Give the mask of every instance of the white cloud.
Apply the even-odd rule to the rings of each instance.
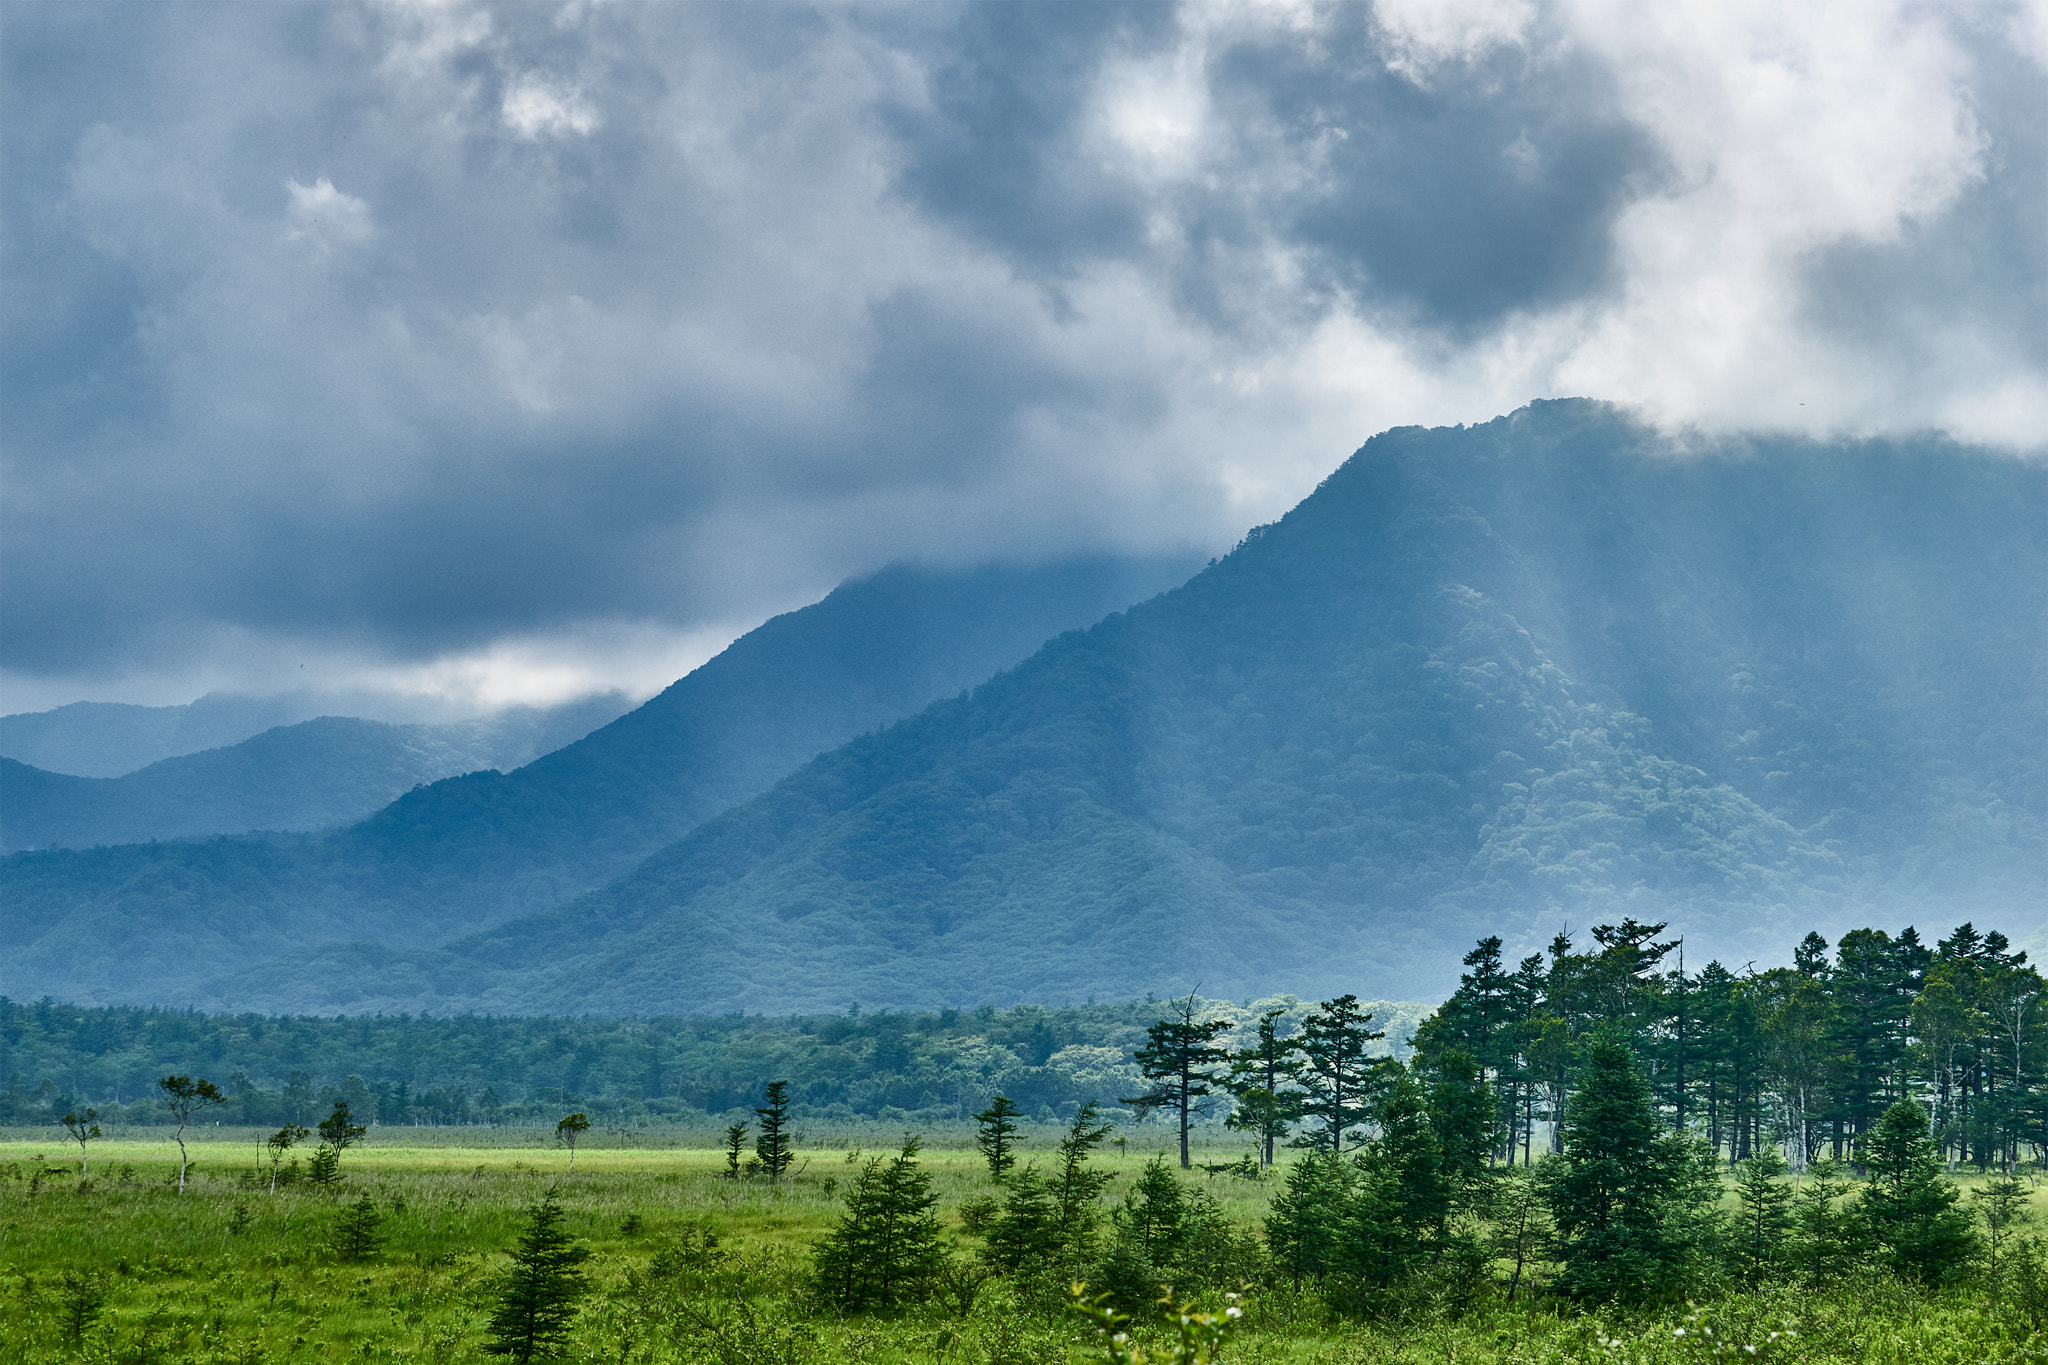
[[[506,126],[522,137],[530,139],[567,134],[587,136],[600,126],[601,120],[596,110],[581,92],[561,87],[537,76],[523,75],[508,83],[502,100],[501,115]]]
[[[287,210],[287,239],[312,246],[324,253],[339,245],[349,245],[367,241],[374,233],[368,205],[361,199],[338,190],[326,177],[319,177],[310,187],[292,179],[285,181],[289,202]]]
[[[1208,5],[1068,51],[1081,108],[1035,109],[991,135],[960,111],[956,43],[990,11],[644,7],[334,6],[314,57],[246,22],[178,23],[141,39],[162,88],[124,116],[102,91],[29,196],[60,204],[66,231],[135,280],[115,366],[81,359],[76,388],[129,385],[76,421],[8,419],[10,597],[46,607],[52,652],[33,675],[77,685],[286,679],[309,659],[334,676],[498,701],[616,682],[645,690],[736,629],[887,561],[1221,543],[1282,511],[1375,429],[1485,419],[1535,397],[1577,392],[1630,404],[1674,428],[1881,431],[1926,428],[2039,449],[2048,435],[2037,275],[2002,298],[1928,286],[1873,324],[1830,317],[1815,283],[1843,252],[1880,252],[1872,308],[1940,242],[1978,230],[1981,191],[2040,196],[1999,130],[2042,125],[2048,94],[1990,90],[1974,42],[2048,61],[2048,5],[1981,13],[1893,3],[1381,3],[1370,25],[1353,6]],[[1487,177],[1576,194],[1547,107],[1485,122],[1520,80],[1653,141],[1669,172],[1629,184],[1587,248],[1612,257],[1592,283],[1502,306],[1459,328],[1359,280],[1324,275],[1302,222],[1340,190],[1376,208]],[[1463,121],[1478,129],[1438,158],[1372,163],[1366,184],[1335,184],[1337,139],[1431,138]],[[1516,243],[1520,223],[1452,195],[1426,231]],[[1367,70],[1406,101],[1446,101],[1409,126],[1392,104],[1338,127]],[[1011,16],[1049,23],[1095,12],[1028,6]],[[93,630],[108,664],[67,642]]]

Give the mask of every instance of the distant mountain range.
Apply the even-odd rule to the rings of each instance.
[[[1015,667],[882,730],[854,724],[826,743],[781,743],[834,689],[762,711],[745,706],[807,671],[796,614],[781,649],[749,638],[652,704],[515,775],[439,783],[340,836],[13,857],[1,865],[0,991],[236,1008],[611,1013],[818,1009],[1125,997],[1196,986],[1209,996],[1338,991],[1421,1000],[1452,985],[1458,951],[1490,932],[1522,951],[1619,915],[1671,920],[1693,961],[1781,957],[1807,929],[1982,919],[2048,937],[2048,468],[1936,441],[1827,445],[1761,440],[1682,450],[1596,402],[1544,402],[1478,428],[1398,429],[1374,438],[1298,508],[1174,590],[1054,639]],[[678,784],[675,772],[746,774]]]
[[[90,777],[119,777],[166,759],[234,745],[267,731],[323,717],[341,717],[397,724],[449,724],[484,719],[448,704],[424,702],[359,691],[302,691],[261,696],[211,692],[188,704],[157,706],[81,701],[49,710],[0,716],[0,755],[54,774]],[[548,724],[538,717],[512,725]],[[445,742],[459,744],[474,742],[457,736]]]
[[[474,772],[411,791],[368,820],[330,834],[253,837],[17,855],[0,863],[0,993],[112,1002],[188,1002],[208,997],[203,982],[305,944],[371,938],[387,947],[435,944],[595,888],[721,810],[754,795],[815,754],[980,681],[1025,657],[1045,639],[1183,580],[1199,559],[1089,556],[1046,564],[951,571],[900,566],[843,586],[814,606],[773,619],[634,712],[514,772]],[[149,769],[118,780],[149,793],[219,777],[207,800],[216,808],[233,805],[234,749],[177,760],[168,776]],[[19,765],[0,772],[9,808]]]
[[[512,770],[585,735],[632,709],[625,695],[612,692],[553,707],[510,707],[470,720],[434,725],[395,725],[365,719],[328,716],[269,729],[241,742],[158,761],[118,777],[73,777],[0,757],[0,851],[50,847],[81,848],[228,833],[317,830],[364,819],[415,786],[482,769]]]

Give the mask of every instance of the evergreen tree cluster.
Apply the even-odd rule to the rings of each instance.
[[[1900,1100],[1924,1105],[1943,1160],[2004,1169],[2048,1145],[2048,1021],[2041,974],[2001,935],[1964,924],[1929,948],[1915,931],[1852,930],[1831,947],[1817,932],[1806,935],[1789,966],[1732,971],[1716,960],[1687,971],[1678,939],[1663,937],[1668,926],[1627,921],[1593,928],[1591,946],[1579,951],[1565,934],[1510,968],[1498,937],[1487,937],[1466,955],[1457,993],[1415,1032],[1415,1048],[1425,1058],[1458,1051],[1478,1061],[1495,1096],[1498,1158],[1527,1162],[1557,1142],[1586,1049],[1595,1037],[1623,1040],[1640,1060],[1657,1110],[1668,1127],[1698,1133],[1711,1151],[1735,1163],[1782,1146],[1797,1171],[1822,1157],[1858,1163],[1860,1147]]]

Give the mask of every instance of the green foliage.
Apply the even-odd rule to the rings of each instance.
[[[1264,1012],[1256,1021],[1253,1044],[1232,1054],[1227,1086],[1235,1104],[1226,1122],[1233,1129],[1252,1133],[1259,1145],[1261,1166],[1272,1166],[1276,1144],[1287,1137],[1291,1124],[1301,1116],[1299,1039],[1280,1036],[1279,1028],[1286,1011],[1275,1009]]]
[[[75,1347],[82,1345],[87,1334],[104,1312],[109,1296],[109,1287],[105,1275],[97,1272],[66,1271],[62,1276],[59,1315],[58,1321],[61,1339],[65,1344]]]
[[[1356,995],[1346,994],[1324,1002],[1304,1022],[1299,1048],[1302,1058],[1300,1112],[1320,1125],[1311,1138],[1333,1153],[1343,1150],[1345,1134],[1365,1118],[1381,1068],[1369,1045],[1384,1036],[1384,1031],[1369,1029],[1374,1015],[1363,1009]]]
[[[741,1173],[741,1162],[749,1129],[749,1124],[741,1122],[729,1125],[725,1130],[724,1147],[726,1162],[726,1175],[728,1179],[737,1179]]]
[[[778,1080],[768,1083],[765,1093],[765,1104],[754,1111],[760,1122],[760,1131],[755,1144],[755,1154],[772,1183],[778,1181],[794,1162],[794,1135],[789,1129],[790,1107],[787,1082]]]
[[[1016,1162],[1014,1148],[1019,1139],[1020,1129],[1015,1121],[1022,1113],[1007,1097],[998,1093],[988,1107],[974,1115],[978,1130],[976,1142],[986,1161],[992,1179],[1001,1181]]]
[[[1924,1109],[1909,1100],[1889,1107],[1858,1150],[1870,1174],[1858,1205],[1861,1220],[1893,1269],[1903,1276],[1931,1284],[1961,1275],[1977,1250],[1977,1238],[1967,1211],[1959,1206],[1959,1193],[1942,1175]]]
[[[1284,1188],[1275,1195],[1263,1229],[1275,1266],[1298,1283],[1304,1278],[1321,1279],[1344,1265],[1348,1254],[1349,1212],[1359,1175],[1356,1165],[1324,1149],[1309,1152],[1288,1168]]]
[[[305,1178],[309,1183],[317,1187],[329,1187],[339,1184],[342,1178],[340,1172],[340,1151],[334,1147],[323,1144],[315,1150],[307,1163]]]
[[[1201,1312],[1166,1290],[1157,1301],[1159,1314],[1173,1338],[1162,1351],[1148,1350],[1134,1341],[1130,1331],[1131,1316],[1117,1311],[1107,1295],[1088,1298],[1086,1285],[1076,1282],[1071,1289],[1074,1310],[1091,1324],[1102,1359],[1114,1365],[1210,1365],[1221,1358],[1222,1351],[1242,1319],[1242,1311],[1234,1301],[1219,1313]]]
[[[1207,1108],[1207,1098],[1214,1094],[1231,1056],[1228,1049],[1214,1046],[1215,1039],[1230,1029],[1227,1019],[1195,1020],[1197,998],[1191,993],[1176,1006],[1176,1015],[1159,1021],[1148,1027],[1146,1044],[1137,1051],[1135,1061],[1151,1087],[1142,1095],[1118,1101],[1143,1113],[1156,1109],[1171,1110],[1176,1119],[1181,1169],[1189,1168],[1189,1129],[1195,1118]]]
[[[530,1209],[527,1226],[511,1255],[512,1267],[499,1289],[497,1305],[489,1320],[486,1352],[507,1357],[519,1365],[559,1358],[567,1351],[570,1329],[589,1284],[581,1265],[591,1253],[573,1240],[563,1227],[564,1212],[552,1189]]]
[[[1556,1284],[1560,1292],[1580,1301],[1634,1303],[1682,1296],[1694,1238],[1682,1219],[1704,1192],[1695,1189],[1687,1142],[1659,1131],[1645,1079],[1625,1046],[1597,1038],[1586,1048],[1576,1091],[1565,1114],[1563,1153],[1544,1165],[1540,1174],[1547,1209],[1556,1231],[1556,1256],[1563,1264]]]
[[[1248,1240],[1237,1235],[1219,1201],[1205,1190],[1175,1177],[1162,1158],[1155,1157],[1143,1167],[1122,1201],[1111,1212],[1114,1235],[1092,1279],[1118,1310],[1134,1314],[1155,1302],[1168,1285],[1189,1297],[1231,1285],[1255,1263]]]
[[[1794,1192],[1785,1181],[1789,1168],[1775,1148],[1768,1148],[1735,1165],[1736,1209],[1728,1245],[1738,1280],[1753,1288],[1773,1277],[1785,1262],[1793,1224]]]
[[[336,1221],[330,1236],[330,1245],[336,1256],[346,1261],[363,1261],[374,1257],[383,1245],[385,1238],[382,1232],[384,1216],[376,1207],[371,1195],[365,1191],[352,1203],[345,1206]]]
[[[1090,1158],[1109,1133],[1109,1125],[1101,1121],[1093,1103],[1082,1105],[1056,1147],[1052,1173],[1044,1176],[1032,1164],[1012,1172],[1006,1183],[1002,1208],[988,1223],[984,1256],[989,1262],[1015,1275],[1032,1268],[1043,1277],[1057,1277],[1089,1260],[1101,1222],[1100,1195],[1114,1179],[1114,1172],[1093,1165]]]
[[[869,1158],[846,1195],[846,1212],[818,1244],[813,1257],[820,1290],[828,1301],[844,1311],[894,1307],[928,1298],[945,1258],[931,1177],[918,1166],[919,1140],[910,1137],[894,1158]]]

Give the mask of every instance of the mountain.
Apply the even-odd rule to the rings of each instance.
[[[1041,641],[1183,580],[1198,560],[1100,557],[954,571],[898,566],[841,587],[813,606],[772,619],[632,713],[513,772],[474,772],[410,791],[371,818],[339,831],[13,855],[0,861],[0,993],[32,998],[47,994],[83,1002],[198,1002],[199,982],[314,943],[368,939],[393,947],[436,944],[596,888],[716,813],[755,795],[816,754],[984,679],[1028,655]]]
[[[828,753],[594,893],[428,951],[334,944],[214,981],[204,996],[226,1006],[360,1011],[427,1008],[612,1014],[1127,998],[1151,989],[1242,996],[1278,988],[1427,998],[1453,984],[1458,953],[1488,932],[1524,951],[1621,915],[1672,921],[1694,963],[1781,954],[1807,929],[1987,918],[2041,937],[2048,907],[2048,468],[1933,440],[1826,445],[1761,439],[1686,450],[1598,403],[1543,402],[1481,427],[1394,430],[1373,439],[1298,507],[1179,589],[1068,635],[982,687]]]
[[[0,757],[0,851],[47,847],[80,848],[256,830],[314,830],[364,819],[414,786],[474,770],[517,768],[615,719],[631,707],[622,693],[607,693],[554,707],[511,707],[472,719],[439,725],[395,725],[353,718],[325,717],[269,730],[232,745],[159,761],[123,776],[95,778],[53,773]]]
[[[211,692],[190,703],[169,707],[81,701],[46,711],[0,716],[0,755],[55,774],[91,777],[119,777],[165,759],[236,744],[269,730],[327,716],[341,716],[399,724],[458,722],[472,718],[444,704],[374,693],[303,691],[262,696]]]

